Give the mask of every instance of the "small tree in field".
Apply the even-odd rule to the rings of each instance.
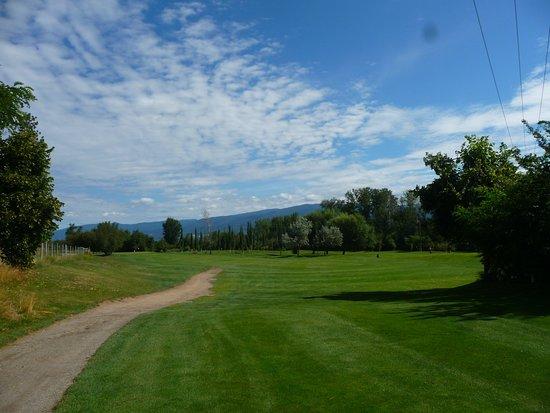
[[[373,248],[375,243],[375,235],[373,227],[367,224],[362,215],[356,213],[352,214],[345,213],[341,213],[330,221],[330,224],[337,227],[341,232],[343,236],[342,249],[343,255],[347,251],[356,251]]]
[[[341,246],[343,242],[343,236],[341,232],[338,227],[323,225],[316,235],[316,244],[325,251],[325,255],[328,255],[328,251],[331,249],[335,249]]]
[[[102,222],[92,231],[94,240],[93,247],[93,251],[102,252],[107,256],[120,249],[124,243],[125,233],[118,228],[118,224],[109,222]]]
[[[49,239],[57,227],[57,223],[62,217],[61,208],[63,204],[53,195],[54,184],[50,172],[50,158],[52,150],[37,130],[37,122],[31,115],[23,111],[35,99],[31,88],[18,83],[10,86],[0,82],[0,259],[13,266],[28,267],[32,265],[35,253],[41,243]]]
[[[298,256],[300,253],[300,249],[308,245],[308,237],[310,232],[312,228],[312,223],[304,217],[298,216],[293,224],[292,223],[287,233],[283,234],[282,240],[284,245],[291,248]]]
[[[182,233],[182,227],[181,223],[177,220],[173,218],[169,217],[163,224],[163,237],[166,242],[171,245],[176,245],[179,241],[181,237]]]

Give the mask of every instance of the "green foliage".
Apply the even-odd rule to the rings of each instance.
[[[319,248],[324,250],[326,255],[329,251],[341,247],[343,243],[343,235],[338,227],[334,226],[323,225],[316,235],[315,239],[315,243]]]
[[[432,154],[427,154],[424,160],[425,164],[433,170],[437,176],[433,182],[423,187],[417,187],[416,191],[419,196],[424,210],[432,214],[435,222],[443,235],[461,241],[468,238],[464,236],[463,227],[457,223],[455,212],[459,209],[479,205],[488,190],[504,186],[514,179],[517,169],[514,159],[519,154],[516,148],[509,149],[504,143],[497,150],[487,136],[478,137],[474,135],[465,137],[465,141],[460,150],[456,152],[456,157],[452,158],[442,153]]]
[[[304,217],[298,216],[295,220],[290,226],[288,230],[283,236],[283,244],[288,247],[289,247],[299,255],[301,249],[309,244],[309,234],[312,227],[312,223]]]
[[[62,217],[61,208],[63,204],[53,195],[54,184],[50,172],[50,160],[52,148],[48,148],[46,142],[36,129],[37,124],[33,117],[22,111],[34,99],[32,89],[19,83],[9,86],[0,81],[0,258],[8,264],[19,267],[28,267],[32,265],[35,253],[41,242],[48,240],[57,227],[57,223]]]
[[[121,249],[124,242],[125,235],[125,231],[123,231],[118,228],[118,224],[106,221],[99,224],[97,226],[92,232],[93,238],[92,250],[96,252],[102,252],[106,255],[110,255],[114,252]]]
[[[550,252],[550,123],[541,121],[536,129],[526,125],[534,136],[542,150],[542,154],[531,154],[524,156],[517,156],[518,164],[523,168],[522,172],[516,174],[515,179],[509,179],[504,183],[485,192],[482,201],[472,205],[459,207],[456,214],[457,219],[469,238],[479,247],[484,265],[484,278],[491,280],[523,280],[540,283],[549,282]]]
[[[323,250],[323,245],[320,244],[321,238],[320,232],[323,227],[328,225],[328,222],[335,217],[339,213],[336,209],[325,208],[311,213],[306,217],[312,224],[312,229],[309,235],[309,244],[314,251],[319,250]]]
[[[350,214],[356,213],[361,215],[369,225],[373,228],[376,240],[376,248],[380,250],[408,249],[407,237],[420,235],[423,233],[437,239],[441,238],[434,226],[429,225],[428,219],[419,204],[417,195],[412,191],[407,191],[399,201],[389,188],[378,188],[363,187],[347,191],[343,200],[335,199],[326,200],[321,203],[323,209],[329,211],[334,210]]]
[[[357,251],[374,249],[376,242],[376,238],[373,227],[367,224],[367,223],[363,216],[357,213],[341,213],[330,221],[330,225],[338,228],[343,236],[343,240],[342,244],[343,252],[348,251]]]
[[[22,129],[28,124],[31,116],[22,109],[29,107],[31,102],[36,100],[32,88],[24,85],[20,82],[15,82],[12,87],[0,81],[0,136],[6,130],[12,132]]]
[[[78,227],[73,224],[70,224],[65,233],[65,242],[69,245],[75,247],[83,247],[92,249],[95,239],[93,231],[82,231],[82,227]]]
[[[173,218],[169,217],[163,224],[163,237],[166,242],[171,245],[177,245],[182,235],[182,227],[181,223],[177,220]]]
[[[137,230],[136,230],[129,234],[126,238],[123,243],[122,247],[122,251],[132,252],[133,251],[151,251],[154,246],[154,238]]]
[[[137,230],[131,233],[119,229],[117,224],[106,223],[109,226],[100,223],[97,228],[91,231],[82,231],[81,227],[70,224],[65,233],[65,241],[68,245],[78,247],[86,247],[98,252],[104,252],[104,245],[107,245],[108,255],[113,252],[128,252],[153,251],[155,243],[153,237]],[[113,244],[112,240],[116,240]]]
[[[162,239],[156,242],[155,241],[154,248],[155,252],[167,252],[169,245],[164,239]]]

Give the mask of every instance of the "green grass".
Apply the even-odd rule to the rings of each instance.
[[[487,287],[475,281],[481,268],[478,258],[472,254],[429,254],[383,253],[379,260],[372,254],[333,254],[327,257],[280,257],[275,254],[160,255],[171,265],[179,259],[182,267],[220,266],[224,269],[215,286],[215,295],[139,317],[117,333],[102,346],[68,392],[59,407],[60,412],[73,411],[372,411],[539,411],[550,409],[550,309],[542,292],[527,292],[507,287]],[[144,255],[144,263],[156,256]]]
[[[31,314],[23,312],[16,317],[0,317],[0,346],[32,331],[41,328],[69,315],[83,311],[105,300],[137,295],[167,288],[183,281],[191,275],[205,269],[205,264],[197,261],[189,262],[182,261],[179,256],[172,254],[117,254],[109,257],[95,256],[83,256],[60,259],[40,263],[22,280],[17,279],[0,282],[0,306],[18,307],[20,301],[35,296],[36,303]]]

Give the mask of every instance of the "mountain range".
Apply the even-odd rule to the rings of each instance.
[[[291,215],[295,213],[299,215],[306,215],[321,208],[319,204],[303,204],[291,207],[276,209],[269,209],[232,215],[212,217],[210,219],[212,231],[227,229],[228,225],[237,231],[242,227],[246,228],[247,223],[253,223],[261,219],[267,219],[279,216]],[[161,239],[163,232],[162,225],[164,221],[157,221],[132,224],[118,224],[120,229],[127,230],[131,232],[137,230],[154,237],[155,241]],[[203,219],[180,219],[184,233],[191,233],[195,231],[207,232],[207,222]],[[53,240],[63,240],[65,237],[65,232],[67,228],[61,228],[54,233]],[[88,224],[80,226],[83,231],[89,231],[96,228],[97,224]]]

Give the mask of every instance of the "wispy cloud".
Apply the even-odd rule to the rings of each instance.
[[[372,88],[358,79],[355,87],[363,96],[356,103],[339,103],[331,90],[316,85],[308,79],[308,69],[292,63],[275,65],[268,57],[282,47],[278,43],[250,34],[250,22],[218,23],[200,2],[179,3],[150,16],[143,4],[105,0],[82,3],[65,0],[31,0],[23,2],[9,1],[2,6],[0,17],[0,77],[5,81],[20,80],[34,87],[39,101],[33,106],[48,142],[54,146],[54,170],[58,190],[71,212],[70,219],[81,223],[101,218],[118,216],[130,221],[176,216],[197,216],[205,206],[215,214],[316,201],[357,185],[388,185],[399,191],[429,178],[429,174],[420,161],[424,151],[439,147],[451,150],[465,133],[490,133],[505,139],[502,117],[496,106],[473,106],[469,108],[399,107],[394,105],[363,103]],[[527,115],[534,118],[540,96],[541,72],[537,72],[523,85]],[[369,161],[369,149],[393,141],[400,141],[404,155],[389,160]],[[515,98],[506,107],[511,123],[518,125],[522,113]],[[351,150],[361,152],[361,163],[350,155]],[[543,113],[550,109],[550,99],[545,100]],[[522,131],[515,126],[513,133],[518,139]]]

